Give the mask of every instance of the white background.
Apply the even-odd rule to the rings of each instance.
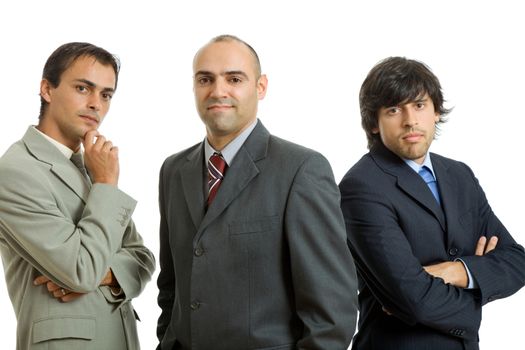
[[[517,241],[525,245],[525,234],[520,216],[523,215],[524,179],[516,167],[522,167],[523,151],[525,62],[524,45],[525,22],[518,1],[360,1],[248,1],[148,1],[147,5],[132,1],[3,1],[0,7],[0,154],[23,135],[28,125],[37,123],[39,107],[38,89],[44,61],[57,46],[70,41],[89,41],[118,55],[123,61],[118,90],[101,131],[119,145],[121,164],[120,187],[140,202],[133,216],[148,248],[158,255],[157,177],[159,168],[165,157],[201,141],[204,136],[204,128],[195,110],[192,88],[192,58],[197,49],[212,37],[223,33],[234,34],[249,42],[259,52],[263,70],[269,77],[268,95],[260,104],[259,117],[273,134],[321,151],[331,161],[337,182],[366,151],[366,137],[360,126],[358,92],[363,79],[374,64],[387,56],[398,55],[421,60],[429,65],[441,81],[448,107],[454,107],[448,123],[443,126],[442,135],[432,146],[433,151],[468,163],[477,175],[496,213]],[[522,289],[515,296],[486,305],[480,335],[482,349],[523,349],[523,317],[525,293]],[[156,347],[155,328],[159,310],[156,304],[157,289],[154,280],[134,303],[142,319],[139,329],[143,350]],[[6,291],[4,279],[0,279],[0,315],[1,349],[14,349],[16,320]]]

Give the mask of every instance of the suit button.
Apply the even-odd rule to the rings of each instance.
[[[194,251],[194,255],[198,257],[202,256],[204,253],[204,249],[200,247],[196,248]]]
[[[458,251],[458,249],[456,248],[451,248],[449,249],[449,253],[452,257],[453,256],[457,255]]]
[[[200,305],[200,302],[196,301],[194,301],[190,304],[190,308],[194,311],[198,309],[199,309]]]

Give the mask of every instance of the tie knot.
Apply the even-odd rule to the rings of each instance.
[[[221,178],[224,176],[224,172],[226,167],[226,162],[222,155],[222,154],[216,152],[210,157],[209,162],[209,167],[211,168],[210,172],[216,172],[217,177]]]
[[[424,180],[427,184],[436,181],[432,173],[428,167],[426,166],[422,166],[418,173]]]

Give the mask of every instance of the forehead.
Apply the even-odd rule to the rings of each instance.
[[[193,64],[194,74],[203,71],[219,74],[230,71],[242,71],[249,75],[255,75],[255,59],[248,47],[241,43],[236,41],[222,41],[208,44],[199,50],[195,56]]]
[[[62,73],[61,80],[88,80],[103,88],[114,88],[116,81],[116,75],[112,66],[110,65],[103,65],[93,57],[87,56],[81,56],[74,60],[66,70]]]

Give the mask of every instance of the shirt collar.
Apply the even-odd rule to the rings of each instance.
[[[209,143],[206,137],[204,142],[205,152],[205,160],[204,158],[205,165],[207,168],[207,163],[210,157],[216,152],[221,154],[225,160],[227,165],[230,167],[234,158],[240,149],[255,127],[257,123],[257,118],[253,123],[248,126],[245,130],[234,139],[221,151],[216,151]]]
[[[32,127],[53,145],[69,160],[74,152],[68,147],[64,145],[52,138],[47,135],[34,126]]]
[[[408,159],[403,159],[407,165],[417,173],[419,173],[419,171],[422,167],[426,166],[430,171],[436,180],[436,176],[434,172],[429,152],[426,153],[424,161],[422,164],[418,164],[418,163],[412,160]]]

